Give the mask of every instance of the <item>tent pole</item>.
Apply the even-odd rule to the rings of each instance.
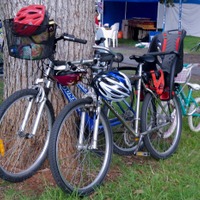
[[[167,5],[166,7],[167,1],[168,0],[165,0],[164,5],[164,11],[163,22],[163,26],[162,31],[166,30],[165,29],[166,19],[166,9]]]
[[[126,19],[127,7],[127,0],[125,3],[125,21]]]
[[[101,25],[105,24],[104,23],[104,0],[99,1],[101,2],[102,6],[101,20]]]
[[[178,27],[179,31],[181,29],[181,25],[182,11],[182,0],[179,0],[179,18]]]

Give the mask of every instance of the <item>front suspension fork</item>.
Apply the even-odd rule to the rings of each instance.
[[[35,136],[38,126],[43,110],[45,104],[47,99],[46,98],[44,90],[41,86],[41,89],[39,86],[39,91],[36,98],[30,98],[28,104],[27,108],[25,112],[25,115],[20,128],[18,134],[20,137],[31,138],[34,136]],[[40,104],[39,107],[36,118],[35,117],[35,122],[33,124],[32,132],[30,133],[26,133],[24,132],[25,128],[28,123],[28,120],[33,111],[31,111],[31,110],[32,107],[35,100],[37,104]]]
[[[94,112],[95,112],[93,118],[92,118],[87,114],[85,110],[81,112],[80,128],[79,132],[78,147],[79,150],[87,148],[92,149],[97,149],[98,134],[99,128],[100,113],[101,111],[101,105],[98,105]],[[87,144],[85,147],[84,142],[84,132],[86,129],[86,124],[87,126],[89,125],[88,131],[94,132],[93,133],[91,143],[89,146]],[[93,129],[93,131],[90,130]]]

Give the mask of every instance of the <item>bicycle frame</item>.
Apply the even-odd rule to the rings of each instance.
[[[77,98],[72,92],[68,86],[62,86],[62,85],[58,83],[58,87],[62,92],[65,97],[68,101],[69,102],[75,101]],[[81,82],[80,82],[76,84],[76,86],[83,94],[87,96],[89,91]],[[121,122],[116,118],[109,120],[111,127],[115,126],[119,124],[121,124]],[[133,109],[129,103],[125,100],[121,101],[124,103],[129,110],[131,110],[131,112],[135,115],[136,112]],[[125,112],[125,110],[120,103],[121,102],[116,102],[117,105],[120,111]]]
[[[62,65],[58,66],[54,66],[53,62],[50,59],[49,62],[46,67],[43,74],[43,78],[37,78],[33,87],[31,88],[36,89],[40,90],[39,91],[37,98],[38,103],[42,103],[40,105],[39,111],[36,118],[32,132],[33,133],[27,133],[29,134],[24,133],[24,127],[30,113],[30,109],[27,108],[26,114],[19,131],[20,136],[29,138],[34,136],[36,132],[39,122],[40,116],[47,99],[46,97],[48,94],[50,90],[50,86],[52,81],[49,78],[49,73],[50,75],[52,70],[66,70],[66,66]],[[100,102],[96,103],[98,111],[96,116],[95,119],[90,119],[89,116],[85,116],[82,112],[77,110],[78,113],[82,115],[82,128],[84,128],[84,124],[83,122],[84,120],[89,118],[90,122],[89,125],[90,129],[94,129],[93,142],[90,148],[97,148],[97,143],[98,131],[99,127],[101,130],[101,125],[99,125],[99,114],[102,106]],[[76,100],[77,98],[73,93],[70,88],[70,86],[64,86],[57,82],[58,89],[61,90],[64,96],[67,100],[68,102],[72,102]],[[83,95],[88,96],[93,96],[87,87],[84,86],[84,83],[80,82],[79,82],[75,84],[75,85],[80,91]],[[110,126],[112,127],[122,123],[116,118],[110,120]],[[83,135],[80,130],[79,141],[79,148],[85,148],[83,145]],[[129,103],[125,100],[123,100],[124,104],[129,109],[135,116],[135,112]],[[117,104],[120,111],[123,113],[125,112],[125,108],[123,108],[119,102]],[[74,64],[82,64],[84,63],[83,59],[82,61],[77,61],[71,62]],[[30,99],[29,106],[27,107],[31,107],[32,102]],[[40,86],[40,84],[44,84],[44,86]],[[107,50],[104,47],[103,50]],[[94,48],[98,49],[97,47]]]
[[[72,92],[68,86],[62,86],[61,84],[57,83],[58,88],[60,89],[65,97],[68,101],[69,102],[75,101],[77,98]],[[87,94],[89,90],[85,87],[80,82],[76,84],[76,86],[83,94]]]
[[[42,78],[37,78],[34,85],[32,87],[33,89],[37,89],[40,91],[39,92],[37,96],[37,102],[41,104],[39,110],[38,114],[36,118],[32,132],[33,133],[27,133],[29,134],[24,133],[24,128],[28,118],[30,114],[30,110],[32,103],[31,99],[27,108],[26,113],[21,126],[18,133],[21,137],[26,137],[30,138],[34,136],[36,132],[41,114],[42,111],[47,99],[46,98],[50,90],[50,87],[52,80],[49,79],[49,75],[51,74],[52,70],[56,70],[60,71],[68,69],[67,68],[66,64],[65,64],[58,66],[54,66],[53,61],[51,61],[52,57],[51,59],[48,59],[48,63],[47,66],[44,71],[43,76]],[[69,102],[75,101],[77,99],[74,94],[70,91],[69,87],[65,86],[60,85],[62,84],[57,83],[58,87],[62,92],[68,101]],[[80,89],[81,93],[87,94],[89,90],[85,87],[80,82],[75,85]],[[94,61],[94,59],[90,60],[86,60],[74,61],[70,63],[72,64],[81,64],[90,63]],[[105,52],[111,52],[109,49],[101,46],[96,46],[96,45],[92,47],[96,50],[100,49],[101,50]],[[56,40],[56,42],[61,39],[63,39],[63,37],[61,37]],[[44,87],[39,85],[44,83]],[[97,63],[100,62],[97,58]],[[70,36],[69,38],[66,40],[70,40]],[[56,44],[55,47],[56,49]]]
[[[141,62],[139,65],[137,79],[136,77],[137,85],[137,92],[136,107],[136,111],[134,111],[130,104],[125,100],[123,100],[124,104],[127,108],[129,110],[134,114],[134,128],[131,127],[123,117],[119,114],[117,110],[113,108],[111,102],[106,101],[100,98],[98,99],[93,98],[93,102],[97,109],[96,115],[95,119],[90,119],[89,127],[94,130],[93,139],[90,148],[97,148],[97,143],[98,131],[99,127],[101,130],[101,125],[99,125],[99,116],[102,105],[102,101],[110,110],[113,114],[114,112],[115,118],[110,120],[110,126],[113,127],[119,124],[123,124],[135,137],[136,142],[139,140],[135,153],[137,153],[138,150],[142,141],[143,136],[159,129],[169,124],[168,120],[166,123],[165,123],[142,133],[139,132],[139,126],[140,120],[139,116],[140,102],[141,86],[143,85],[147,92],[151,92],[154,96],[154,94],[149,88],[145,88],[145,85],[142,80],[142,68],[143,64]],[[50,61],[49,65],[46,69],[44,74],[44,78],[41,79],[37,79],[35,84],[33,88],[40,88],[40,83],[44,83],[45,87],[43,88],[49,89],[51,84],[51,80],[49,80],[48,76],[53,68],[55,69],[52,62]],[[69,102],[74,102],[77,98],[72,92],[68,86],[64,86],[58,83],[57,84],[59,90],[61,90],[64,96]],[[90,116],[84,115],[84,112],[78,111],[81,116],[81,127],[79,137],[79,149],[84,148],[83,141],[83,136],[82,132],[85,126],[84,121]],[[76,86],[84,95],[84,97],[92,97],[91,93],[88,88],[86,88],[81,82],[77,82]],[[39,90],[40,92],[38,96],[39,98],[39,102],[42,102],[41,110],[45,103],[46,99],[43,90]],[[120,102],[116,102],[117,105],[121,112],[125,113],[125,109],[121,106]],[[38,125],[39,120],[36,121],[34,131],[31,135],[32,136],[36,130]],[[62,66],[58,66],[56,70],[62,70]],[[164,109],[161,103],[160,107]],[[40,115],[38,113],[38,119]]]
[[[160,126],[157,126],[154,130],[154,128],[148,131],[141,133],[139,131],[139,126],[140,116],[139,118],[140,111],[139,113],[141,98],[141,86],[143,85],[144,88],[146,92],[150,92],[152,94],[157,98],[152,90],[146,87],[142,80],[142,68],[143,64],[142,62],[139,66],[138,74],[137,78],[136,78],[138,82],[137,87],[137,91],[136,100],[137,98],[136,104],[135,125],[135,129],[134,129],[127,124],[126,123],[126,122],[118,113],[112,106],[110,103],[104,100],[103,101],[119,119],[127,129],[131,132],[137,137],[139,137],[141,135],[145,135],[150,133],[156,130],[161,128],[162,127],[167,125],[168,123],[168,122]],[[165,112],[162,104],[159,104],[159,105],[163,110]]]
[[[180,104],[182,112],[182,113],[184,116],[188,116],[192,115],[195,116],[199,116],[199,114],[195,113],[195,110],[188,113],[188,110],[191,104],[194,103],[196,108],[198,105],[194,97],[193,96],[193,91],[195,90],[199,90],[200,86],[198,84],[194,84],[190,83],[189,82],[191,75],[191,69],[196,65],[189,65],[184,68],[184,70],[187,72],[188,69],[188,73],[187,75],[183,73],[182,78],[185,78],[186,76],[185,82],[181,80],[177,79],[179,80],[175,81],[177,85],[176,86],[176,93],[179,99]],[[184,90],[185,86],[189,87],[188,88],[187,95],[186,92]],[[181,72],[180,73],[181,75]]]
[[[192,88],[190,88],[187,95],[186,94],[183,90],[182,86],[180,85],[179,84],[177,92],[177,96],[179,97],[180,106],[181,106],[182,113],[184,116],[189,115],[191,114],[189,112],[188,114],[188,109],[191,103],[194,103],[196,106],[197,104],[195,100],[192,95],[193,91]]]
[[[121,116],[119,114],[112,106],[111,103],[105,100],[102,100],[105,104],[114,114],[123,125],[135,136],[135,141],[139,141],[137,145],[137,147],[134,153],[135,154],[141,155],[141,154],[145,156],[147,156],[146,152],[139,152],[138,151],[141,144],[142,140],[144,136],[145,135],[160,129],[161,128],[169,124],[170,123],[170,119],[165,123],[161,124],[163,125],[156,126],[156,127],[141,133],[139,130],[139,124],[140,120],[139,116],[140,112],[139,113],[141,98],[141,86],[143,85],[146,92],[150,92],[152,94],[156,97],[153,91],[152,91],[148,88],[146,88],[144,82],[143,84],[142,75],[142,69],[143,63],[140,63],[139,66],[138,70],[138,74],[136,77],[137,83],[138,81],[137,88],[137,92],[136,99],[137,97],[136,106],[135,123],[135,128],[133,128],[128,124],[127,123],[125,119]],[[159,101],[159,104],[162,110],[165,112],[165,110],[162,104]]]

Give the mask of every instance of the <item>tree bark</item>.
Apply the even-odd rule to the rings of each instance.
[[[36,0],[14,0],[10,1],[4,0],[0,0],[0,18],[3,22],[4,19],[14,18],[16,14],[22,7],[27,6],[33,4],[41,4],[45,5],[48,11],[50,18],[54,20],[58,25],[57,34],[65,32],[72,34],[79,38],[85,39],[88,41],[86,45],[77,43],[61,41],[57,47],[56,58],[58,59],[70,61],[74,60],[78,60],[82,58],[91,58],[92,54],[92,46],[94,43],[94,35],[95,27],[94,22],[95,8],[95,1],[93,0]],[[7,45],[4,45],[4,98],[6,98],[11,94],[16,91],[24,88],[31,87],[37,77],[40,77],[41,73],[37,66],[40,61],[29,61],[15,58],[8,56],[8,50]],[[61,93],[57,89],[53,89],[49,97],[53,104],[56,113],[58,113],[60,110],[66,103]],[[5,33],[4,36],[5,39]]]

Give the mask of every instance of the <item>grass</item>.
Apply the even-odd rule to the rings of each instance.
[[[122,200],[120,199],[128,200],[132,199],[137,200],[197,200],[200,196],[200,178],[199,165],[200,163],[199,158],[200,138],[198,133],[191,132],[188,126],[187,117],[183,117],[183,126],[182,137],[177,152],[171,157],[166,160],[157,161],[150,157],[143,157],[127,156],[122,157],[115,155],[113,155],[111,170],[113,179],[107,179],[100,188],[97,189],[95,193],[88,197],[81,198],[83,200]],[[47,184],[42,194],[40,195],[27,194],[22,187],[19,191],[15,184],[11,184],[0,180],[0,188],[2,192],[5,185],[8,189],[2,194],[0,194],[1,200],[44,200],[48,199],[63,200],[78,200],[81,199],[75,194],[69,195],[60,190],[58,187],[51,187]]]
[[[198,37],[190,36],[186,36],[186,38],[184,40],[184,51],[187,52],[194,52],[196,51],[191,51],[193,47],[195,47],[199,42],[200,44],[200,38]]]
[[[135,41],[131,39],[120,39],[118,40],[119,44],[119,45],[128,46],[136,46],[134,45],[138,43],[138,41]]]
[[[121,157],[113,154],[111,172],[116,171],[112,175],[114,179],[107,179],[100,188],[97,189],[95,193],[88,197],[81,198],[83,200],[122,200],[120,199],[128,200],[132,199],[137,200],[197,200],[200,196],[200,176],[199,167],[200,163],[199,159],[200,139],[199,133],[195,133],[190,130],[188,126],[187,117],[183,117],[183,128],[181,140],[177,152],[173,156],[166,160],[157,161],[150,157],[137,157],[133,156]],[[33,194],[31,195],[23,191],[23,188],[16,187],[16,184],[11,184],[7,182],[0,180],[0,199],[5,200],[44,200],[48,199],[63,200],[77,200],[81,199],[74,194],[70,195],[63,192],[57,187],[50,187],[47,183],[44,191],[41,195]],[[185,40],[185,49],[189,50],[200,41],[200,39],[198,38],[187,36]],[[118,42],[125,44],[131,42],[135,41],[121,40]],[[3,84],[0,80],[0,91],[2,91]],[[198,96],[198,91],[196,95]]]
[[[121,157],[114,155],[111,168],[112,169],[118,167],[119,172],[113,181],[105,181],[103,185],[93,194],[89,197],[82,198],[82,200],[87,200],[91,199],[96,200],[122,200],[120,199],[128,200],[132,199],[137,200],[156,200],[154,199],[163,200],[196,200],[200,198],[199,160],[199,156],[200,138],[198,133],[194,133],[189,130],[187,124],[187,118],[184,118],[182,137],[178,150],[171,158],[163,161],[156,161],[150,157],[140,158],[132,156],[126,157]],[[43,194],[39,196],[29,196],[13,189],[6,192],[5,200],[11,199],[30,200],[36,199],[41,200],[51,199],[62,200],[66,199],[71,200],[77,200],[80,198],[75,195],[64,194],[60,189],[56,188],[46,187],[46,188]],[[9,186],[14,188],[14,185]]]

